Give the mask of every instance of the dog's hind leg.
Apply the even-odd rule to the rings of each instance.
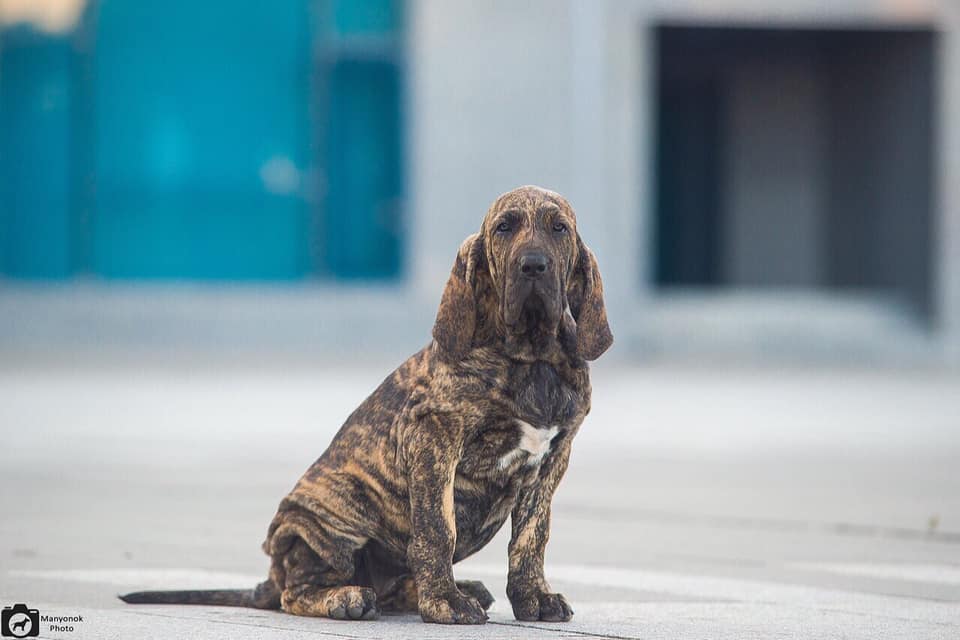
[[[353,585],[349,583],[354,579],[353,558],[353,549],[333,544],[330,548],[331,557],[324,559],[301,539],[297,539],[286,552],[282,559],[284,586],[280,600],[282,610],[295,615],[351,620],[369,620],[379,617],[376,595],[372,587]]]
[[[381,588],[377,590],[378,605],[384,612],[395,613],[418,613],[418,594],[413,576],[409,574],[403,574],[390,580]]]

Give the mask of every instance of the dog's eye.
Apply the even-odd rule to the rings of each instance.
[[[565,233],[568,229],[565,224],[561,222],[558,222],[553,224],[553,230],[558,233]]]
[[[507,233],[511,231],[511,224],[508,222],[501,222],[496,228],[497,233]]]

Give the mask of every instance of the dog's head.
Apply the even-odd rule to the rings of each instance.
[[[448,360],[459,360],[474,346],[499,338],[512,342],[520,340],[536,341],[557,336],[561,329],[575,332],[575,337],[569,341],[579,357],[589,360],[597,359],[612,343],[612,334],[607,322],[600,275],[596,260],[577,232],[575,215],[568,201],[558,194],[538,187],[525,186],[501,195],[488,210],[479,232],[468,237],[461,246],[445,289],[433,332],[434,340]]]

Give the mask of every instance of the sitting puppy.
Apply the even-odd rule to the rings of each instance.
[[[552,496],[568,465],[571,443],[590,406],[591,391],[587,361],[598,358],[612,343],[596,260],[577,233],[575,215],[568,202],[556,193],[528,185],[500,196],[488,211],[480,230],[462,243],[442,297],[431,344],[404,362],[350,415],[324,454],[312,465],[280,505],[262,548],[271,558],[269,578],[253,590],[142,592],[121,596],[125,602],[231,605],[283,610],[296,615],[372,620],[382,611],[415,611],[427,622],[481,624],[493,599],[480,582],[455,581],[452,565],[483,548],[511,515],[507,593],[517,620],[568,621],[574,613],[563,596],[552,591],[543,574]]]

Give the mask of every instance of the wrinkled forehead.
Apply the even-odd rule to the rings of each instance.
[[[528,215],[539,213],[543,214],[558,211],[569,217],[570,221],[575,224],[576,220],[574,212],[568,201],[558,193],[537,187],[527,186],[510,191],[498,197],[489,210],[485,220],[488,222],[507,211],[518,211]]]

